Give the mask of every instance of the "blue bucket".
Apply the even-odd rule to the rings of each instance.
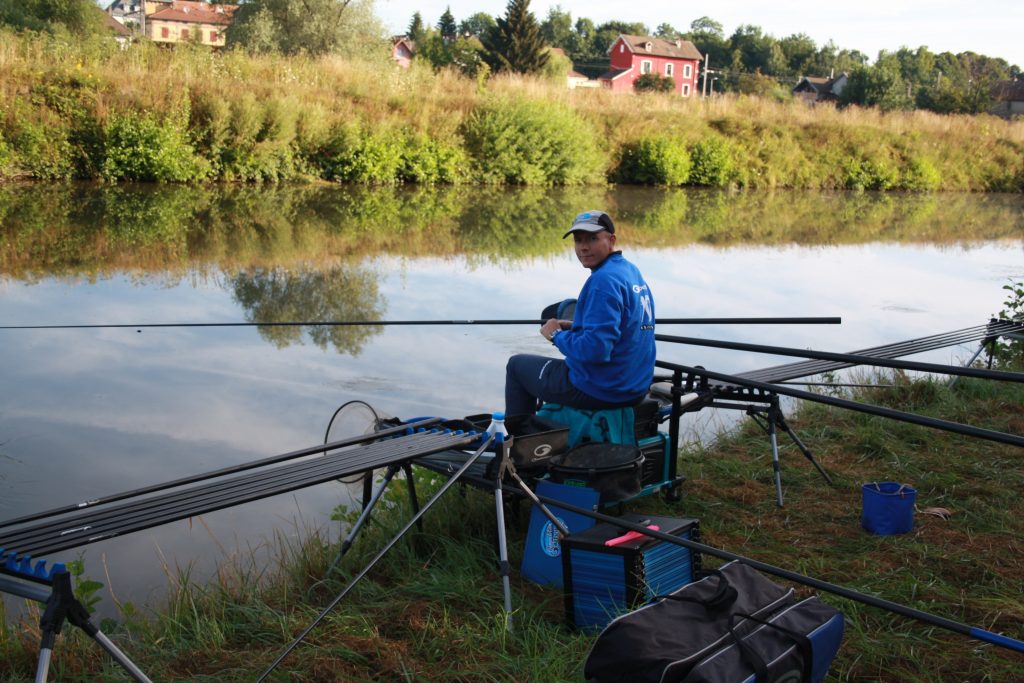
[[[895,482],[875,482],[863,484],[862,489],[863,504],[861,526],[868,531],[880,535],[890,535],[910,532],[913,527],[913,517],[917,491],[908,485]]]

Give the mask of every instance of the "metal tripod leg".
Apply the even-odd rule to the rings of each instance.
[[[502,480],[508,461],[511,442],[499,442],[501,464],[496,469],[494,488],[498,540],[499,562],[499,572],[502,579],[504,599],[506,631],[512,632],[512,607],[510,577],[511,570],[508,555],[504,511]]]
[[[809,462],[814,466],[828,484],[831,485],[833,482],[829,474],[823,468],[809,449],[789,426],[780,410],[776,410],[776,418],[778,426],[787,434]]]
[[[333,572],[343,557],[347,553],[359,532],[365,524],[384,491],[397,472],[400,466],[396,464],[390,464],[387,469],[380,485],[366,502],[358,518],[342,543],[339,551],[326,572],[325,577],[329,577]],[[367,477],[371,476],[368,472]]]
[[[777,423],[773,413],[774,405],[773,409],[769,409],[768,421],[768,430],[772,453],[772,462],[776,492],[777,504],[778,507],[783,507],[783,494],[781,480],[781,474],[776,427]]]
[[[53,589],[40,622],[42,639],[36,674],[36,683],[43,683],[47,680],[51,656],[55,641],[63,626],[65,619],[75,626],[80,628],[103,648],[134,680],[143,683],[151,683],[150,679],[109,639],[90,621],[88,611],[73,595],[69,572],[59,572],[53,575]]]

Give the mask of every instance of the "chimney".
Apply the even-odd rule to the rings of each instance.
[[[677,38],[674,42],[676,47],[679,48],[681,48],[682,44],[682,40],[679,38]]]

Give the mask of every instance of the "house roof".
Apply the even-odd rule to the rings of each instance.
[[[107,12],[103,11],[103,21],[105,29],[109,31],[115,35],[115,37],[130,37],[133,35],[131,30],[108,14]]]
[[[184,0],[175,0],[168,8],[162,9],[150,15],[149,18],[153,20],[174,21],[189,23],[216,24],[229,25],[232,21],[234,12],[238,9],[238,5],[220,4],[210,4],[203,2]]]
[[[990,93],[993,98],[998,101],[1004,101],[1017,102],[1024,101],[1024,81],[1017,79],[1013,80],[996,82],[991,88]]]
[[[598,77],[598,80],[614,80],[631,71],[632,71],[632,67],[624,69],[613,68]]]
[[[691,41],[682,40],[670,41],[652,36],[628,35],[621,33],[620,37],[634,54],[647,55],[677,59],[701,60],[704,58]]]
[[[793,88],[793,92],[797,92],[806,83],[815,93],[822,94],[834,94],[833,89],[838,82],[847,77],[847,73],[843,73],[838,76],[832,77],[816,77],[810,76],[801,78]]]

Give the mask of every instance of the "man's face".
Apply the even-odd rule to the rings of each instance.
[[[594,233],[580,231],[573,233],[575,252],[582,265],[587,268],[592,269],[598,265],[613,252],[616,239],[615,235],[604,230]]]

